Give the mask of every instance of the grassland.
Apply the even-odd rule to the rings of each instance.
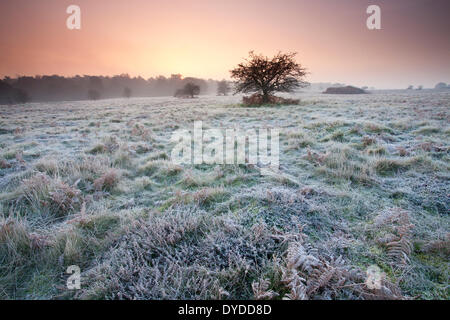
[[[302,100],[299,105],[246,108],[240,105],[240,96],[222,97],[203,96],[197,99],[143,98],[0,106],[0,298],[7,299],[298,299],[449,299],[449,179],[450,93],[429,91],[415,92],[399,91],[352,96],[303,93],[295,96]],[[172,132],[179,128],[193,128],[193,120],[202,120],[204,127],[235,128],[280,127],[280,173],[263,177],[257,168],[247,165],[203,165],[177,166],[170,162]],[[69,265],[78,265],[82,270],[81,290],[67,290],[65,271]],[[377,265],[383,273],[380,287],[370,288],[365,284],[367,267]]]

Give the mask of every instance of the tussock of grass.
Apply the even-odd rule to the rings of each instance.
[[[147,157],[147,160],[151,161],[152,160],[160,160],[158,159],[164,160],[168,160],[169,158],[169,157],[166,152],[157,152],[152,154]]]
[[[163,178],[169,176],[173,176],[177,175],[183,171],[182,166],[176,165],[169,161],[161,160],[150,160],[140,167],[139,170],[140,173],[150,177],[154,176],[158,176],[159,178]]]
[[[132,167],[133,163],[132,158],[128,149],[128,147],[124,146],[118,150],[114,153],[113,157],[113,161],[114,165],[123,168],[128,168]]]
[[[370,145],[376,144],[377,141],[375,137],[368,136],[364,136],[362,139],[362,143],[364,147],[366,147]]]
[[[81,205],[80,201],[81,191],[75,186],[71,186],[57,178],[51,178],[44,174],[38,174],[22,181],[22,185],[15,191],[1,196],[0,201],[4,201],[12,208],[23,214],[60,217],[67,215],[74,211]]]
[[[119,144],[116,138],[112,136],[107,136],[102,139],[102,143],[95,144],[90,150],[86,151],[91,154],[112,153],[119,148]]]
[[[364,183],[368,183],[372,182],[372,173],[371,168],[367,161],[350,148],[337,146],[332,148],[327,154],[318,157],[317,160],[313,157],[309,157],[312,161],[317,161],[320,164],[316,171],[321,174],[324,174],[329,177],[335,179],[350,180],[354,182]]]
[[[206,187],[193,192],[183,192],[177,191],[174,196],[167,201],[166,205],[170,206],[182,204],[185,205],[193,203],[198,205],[205,206],[209,206],[215,203],[220,202],[229,194],[224,188],[218,187]]]
[[[88,151],[88,153],[93,154],[97,154],[106,153],[107,151],[107,149],[105,145],[101,144],[98,144],[94,146]]]
[[[338,130],[334,132],[333,133],[326,136],[320,141],[325,142],[327,142],[331,140],[331,141],[344,142],[345,140],[345,134],[342,130]]]
[[[413,131],[414,134],[422,134],[426,135],[431,134],[438,133],[442,130],[440,128],[432,126],[425,126]]]
[[[308,133],[301,131],[292,131],[287,133],[286,137],[288,146],[287,147],[288,150],[300,150],[298,149],[309,147],[315,144],[315,140],[311,138],[311,137]]]
[[[369,148],[366,151],[368,155],[382,155],[386,154],[386,148],[382,146],[377,146]]]
[[[154,184],[149,177],[145,176],[141,177],[137,177],[133,182],[134,185],[136,190],[138,191],[147,190],[151,190]]]
[[[383,133],[381,132],[389,133],[393,133],[392,129],[391,129],[388,127],[379,123],[371,122],[365,122],[364,125],[364,129],[366,132],[375,133]]]
[[[25,260],[30,255],[33,248],[33,244],[31,236],[27,228],[24,223],[14,219],[2,219],[0,222],[0,254],[3,267],[11,269],[11,266],[18,266],[26,262]]]
[[[172,163],[167,161],[168,162],[164,162],[164,165],[160,167],[159,173],[162,177],[167,176],[175,176],[179,174],[183,171],[183,169],[180,165],[176,165]]]
[[[154,160],[150,160],[143,165],[139,167],[139,172],[148,176],[152,176],[153,174],[159,170],[160,166],[162,166],[163,162],[161,161]]]
[[[410,166],[410,161],[401,159],[393,159],[381,158],[377,160],[376,161],[374,167],[378,174],[385,175],[399,173],[407,170]]]
[[[8,299],[14,297],[15,293],[23,286],[27,286],[29,282],[29,278],[37,267],[35,267],[35,263],[40,261],[39,256],[50,244],[45,236],[30,232],[30,228],[24,221],[13,218],[5,219],[0,219],[0,286],[3,290],[0,290],[0,299]],[[29,295],[39,294],[39,290]],[[41,261],[40,267],[47,263]],[[44,282],[49,283],[48,278]]]
[[[224,176],[224,173],[220,170],[206,174],[197,172],[189,171],[185,171],[179,183],[187,188],[196,188],[201,187],[208,186],[213,184]],[[229,180],[228,183],[233,183],[233,181]],[[235,181],[237,181],[238,177],[235,177]]]
[[[49,161],[47,157],[40,160],[36,163],[35,168],[39,171],[44,173],[47,175],[58,177],[74,183],[78,181],[77,186],[82,190],[89,189],[96,179],[100,177],[111,169],[112,164],[110,159],[108,157],[101,155],[103,156],[84,156],[77,159],[66,161],[68,160]]]
[[[401,173],[414,168],[416,170],[420,172],[433,171],[438,168],[436,164],[429,158],[422,155],[408,158],[380,158],[376,160],[374,166],[377,173],[381,175],[385,175]]]
[[[120,222],[120,217],[106,212],[107,213],[103,213],[96,215],[94,215],[80,221],[80,226],[83,230],[88,231],[92,234],[92,236],[96,238],[103,239],[108,233],[117,228]]]
[[[110,169],[100,177],[95,180],[93,184],[95,190],[100,191],[104,190],[105,191],[111,191],[119,182],[120,177],[120,173],[115,169]]]
[[[57,160],[53,158],[47,157],[48,158],[43,158],[39,159],[35,165],[36,170],[51,176],[56,175],[59,173],[59,164]]]

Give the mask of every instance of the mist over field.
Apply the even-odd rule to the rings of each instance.
[[[87,76],[63,77],[58,75],[29,77],[7,78],[0,82],[0,103],[7,104],[11,104],[19,102],[40,102],[74,100],[90,100],[107,99],[123,97],[132,97],[173,96],[177,89],[182,88],[185,84],[190,83],[198,85],[202,94],[209,94],[216,93],[218,81],[210,79],[208,80],[190,77],[184,77],[180,74],[172,74],[169,78],[161,75],[153,78],[145,79],[141,77],[131,77],[127,74],[122,74],[110,77],[102,76]],[[17,91],[22,93],[26,97],[26,101],[20,101],[17,96]],[[97,96],[91,96],[94,91]]]

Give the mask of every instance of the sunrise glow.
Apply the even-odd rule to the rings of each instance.
[[[292,0],[270,1],[252,0],[208,1],[114,0],[104,1],[68,0],[58,1],[47,0],[31,1],[17,0],[0,3],[1,26],[0,31],[0,76],[51,74],[67,75],[86,74],[111,75],[124,73],[145,78],[175,73],[205,78],[229,78],[229,70],[252,50],[270,55],[279,51],[297,51],[299,60],[310,72],[309,81],[333,81],[381,87],[404,87],[414,79],[429,86],[445,79],[446,72],[450,69],[450,44],[448,40],[449,24],[447,17],[449,6],[448,1],[376,1],[382,9],[382,30],[370,30],[366,28],[366,7],[374,1],[346,1],[328,0],[310,1]],[[82,30],[68,30],[65,25],[67,17],[66,8],[71,4],[78,4],[82,13]]]

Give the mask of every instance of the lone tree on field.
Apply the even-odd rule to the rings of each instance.
[[[263,103],[268,103],[274,92],[291,92],[298,88],[305,87],[309,85],[304,79],[306,75],[306,69],[296,62],[294,58],[296,53],[279,53],[271,58],[261,55],[257,55],[252,50],[249,54],[249,59],[246,59],[244,63],[240,63],[237,68],[231,70],[231,77],[236,80],[235,93],[248,93],[255,92],[261,94]]]
[[[194,96],[199,94],[200,92],[200,86],[194,84],[190,82],[185,85],[183,91],[184,89],[185,94],[189,95],[192,98],[194,98]]]
[[[229,91],[230,91],[230,87],[227,81],[225,80],[221,80],[223,81],[218,82],[217,93],[217,95],[221,95],[225,96],[228,95]]]
[[[175,93],[175,97],[187,97],[194,98],[194,96],[199,94],[200,92],[200,86],[193,84],[195,83],[189,82],[182,88],[184,89],[178,89]]]

